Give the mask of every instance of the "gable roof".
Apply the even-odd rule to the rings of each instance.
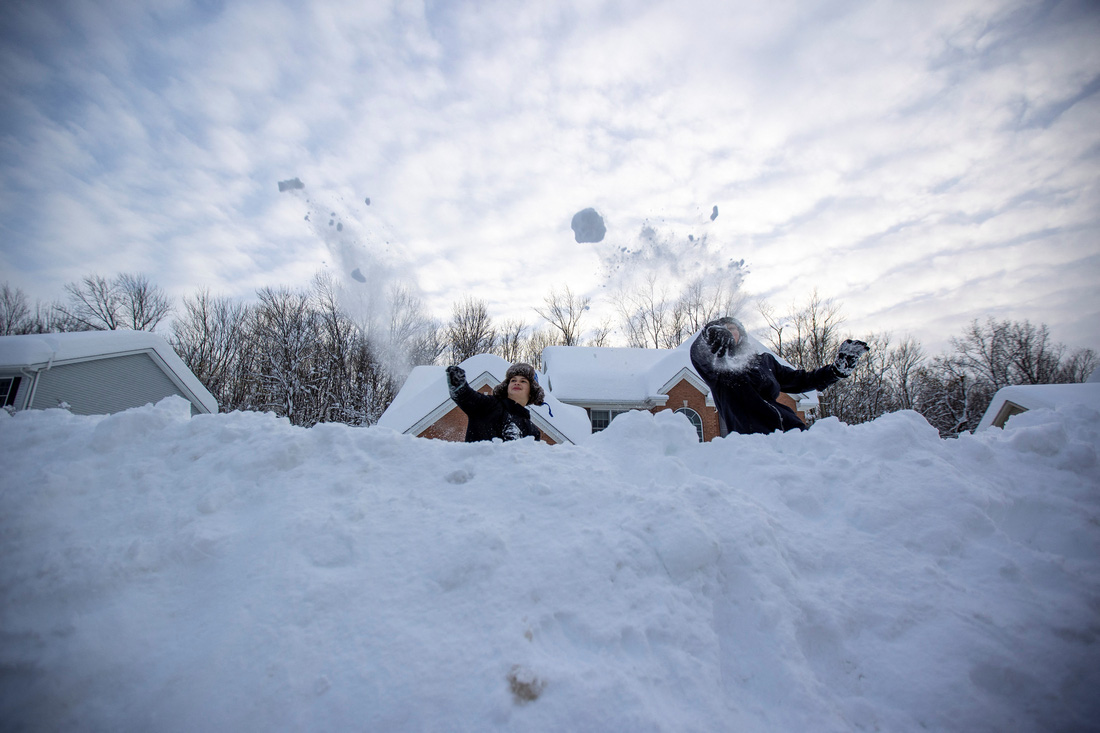
[[[159,335],[145,331],[125,330],[113,330],[6,336],[0,336],[0,369],[36,371],[58,365],[144,353],[149,353],[170,379],[193,397],[192,401],[209,412],[216,413],[218,409],[217,401],[164,339]]]
[[[1028,410],[1082,404],[1100,412],[1100,383],[1090,382],[1086,383],[1034,385],[1018,385],[1001,388],[995,394],[975,431],[992,427],[1003,427],[1011,416]]]
[[[413,368],[397,396],[379,419],[377,425],[403,433],[417,435],[458,406],[450,399],[444,366],[418,366]],[[541,406],[528,406],[534,425],[559,443],[576,443],[591,435],[591,426],[586,413],[582,408],[562,403],[550,390],[544,377],[536,373],[537,380],[544,386],[545,404]],[[466,373],[468,382],[475,391],[486,385],[493,387],[502,382],[511,363],[494,354],[478,354],[460,363]]]
[[[652,407],[666,404],[668,391],[681,381],[686,380],[706,396],[708,405],[713,404],[709,389],[691,363],[690,349],[698,334],[698,330],[674,349],[554,346],[545,348],[542,355],[548,383],[561,400],[580,405],[631,405]],[[754,353],[772,353],[750,334],[746,342]]]

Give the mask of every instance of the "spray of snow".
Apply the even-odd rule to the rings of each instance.
[[[396,337],[392,325],[396,317],[394,293],[402,290],[414,299],[419,299],[420,288],[414,271],[402,257],[399,237],[375,207],[370,209],[370,198],[349,204],[343,196],[309,189],[296,178],[299,185],[285,188],[291,198],[302,203],[307,210],[303,220],[313,235],[323,242],[330,254],[336,277],[339,300],[344,311],[363,331],[394,377],[403,380],[411,366],[407,341]],[[406,299],[398,308],[408,304]]]
[[[709,216],[698,216],[696,221],[678,225],[670,225],[664,222],[646,220],[632,241],[625,243],[612,237],[599,244],[596,250],[601,262],[606,285],[612,289],[631,289],[653,277],[673,291],[699,278],[710,281],[723,280],[739,287],[748,271],[744,260],[731,257],[729,244],[713,236],[707,229],[710,222]]]
[[[419,439],[388,430],[325,424],[304,430],[262,412],[191,416],[186,401],[175,399],[106,417],[79,417],[60,410],[0,414],[0,668],[0,719],[9,730],[202,730],[755,731],[1091,731],[1100,717],[1097,612],[1100,583],[1100,412],[1079,405],[1016,414],[1005,427],[945,441],[915,412],[896,413],[852,428],[829,418],[805,433],[735,436],[700,445],[688,420],[673,413],[626,413],[581,445],[550,446],[532,441],[468,444]]]

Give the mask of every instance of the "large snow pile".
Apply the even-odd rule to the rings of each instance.
[[[464,445],[418,439],[381,429],[325,425],[303,430],[264,413],[190,416],[187,402],[175,399],[108,417],[77,417],[60,410],[0,415],[0,593],[0,719],[5,730],[264,731],[280,730],[471,731],[1043,731],[1088,729],[1100,722],[1100,415],[1086,408],[1033,411],[1011,418],[1008,427],[944,442],[916,413],[899,413],[853,428],[828,419],[802,435],[740,436],[699,445],[687,419],[671,414],[628,413],[581,446],[549,446],[533,442]]]

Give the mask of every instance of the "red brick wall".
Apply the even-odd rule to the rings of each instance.
[[[800,419],[805,423],[805,412],[797,410],[797,402],[786,393],[781,392],[776,401],[788,407],[797,414]]]
[[[683,408],[685,400],[688,407],[698,413],[702,421],[704,441],[709,441],[719,435],[719,423],[716,408],[706,406],[706,396],[686,380],[682,380],[667,392],[669,397],[665,407],[658,407],[651,411],[655,413],[666,409],[675,410]]]

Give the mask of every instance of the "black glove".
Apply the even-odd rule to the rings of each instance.
[[[704,338],[712,354],[719,358],[723,357],[729,352],[734,350],[736,346],[733,334],[725,326],[713,325],[706,328],[704,332]]]
[[[463,369],[457,366],[448,366],[446,369],[447,379],[449,387],[453,388],[457,388],[466,383],[466,375]]]
[[[865,342],[857,340],[847,339],[840,346],[834,362],[832,366],[835,373],[842,378],[847,378],[855,368],[861,356],[869,351],[869,347]]]

